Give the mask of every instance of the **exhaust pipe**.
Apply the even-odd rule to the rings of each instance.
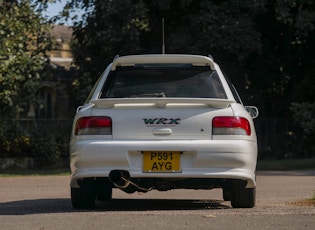
[[[111,172],[110,170],[109,177],[110,181],[117,187],[121,189],[123,189],[129,186],[130,182],[130,175],[128,171],[118,170],[112,170]]]
[[[147,188],[140,187],[140,186],[130,180],[130,175],[128,171],[122,170],[112,170],[111,172],[110,170],[109,177],[110,181],[118,188],[127,193],[133,193],[137,191],[140,192],[147,192],[153,189],[153,187]]]

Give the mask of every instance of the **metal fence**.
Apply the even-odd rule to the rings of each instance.
[[[66,140],[69,141],[71,130],[72,120],[63,120],[43,119],[29,120],[23,119],[15,120],[2,120],[0,127],[0,135],[5,134],[10,137],[19,137],[27,135],[29,137],[35,137],[41,139],[46,139],[50,137],[61,137]]]
[[[313,151],[314,149],[314,141],[310,141],[309,137],[305,136],[302,129],[298,127],[288,119],[274,118],[266,118],[262,117],[254,120],[258,141],[259,158],[274,158],[278,159],[291,158],[299,158],[314,157],[315,155]]]
[[[44,120],[40,119],[36,120],[25,120],[22,119],[18,120],[2,120],[0,126],[0,157],[32,157],[37,158],[41,161],[46,161],[51,163],[55,160],[68,157],[68,148],[72,124],[72,120]]]
[[[0,157],[12,155],[15,156],[27,155],[36,156],[52,156],[57,155],[52,151],[58,151],[57,157],[68,157],[68,147],[72,124],[72,120],[53,120],[37,119],[35,120],[2,120],[0,127],[0,149],[1,153]],[[300,153],[295,152],[298,151],[296,140],[299,140],[299,133],[291,133],[289,130],[289,121],[284,119],[266,119],[261,117],[254,120],[258,139],[259,157],[262,158],[279,158],[294,157]],[[23,137],[26,143],[23,143]],[[10,148],[12,149],[5,149],[5,147]],[[35,152],[37,151],[41,151],[41,153]],[[13,152],[8,151],[13,150]]]

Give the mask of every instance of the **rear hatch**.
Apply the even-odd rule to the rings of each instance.
[[[212,121],[213,117],[218,116],[232,116],[233,112],[229,105],[232,101],[220,99],[177,99],[139,98],[137,99],[102,99],[90,101],[96,105],[92,111],[92,116],[109,116],[112,120],[112,139],[117,140],[192,140],[211,139]]]
[[[179,55],[142,55],[136,56],[122,57],[115,60],[103,86],[98,98],[91,101],[95,105],[92,111],[92,116],[107,116],[112,118],[112,137],[116,140],[129,139],[139,140],[165,139],[170,140],[185,139],[189,140],[200,139],[211,139],[211,125],[213,117],[218,116],[233,116],[232,110],[229,106],[233,101],[228,100],[224,87],[211,59],[199,56]]]

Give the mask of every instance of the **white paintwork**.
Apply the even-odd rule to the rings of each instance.
[[[255,175],[257,156],[257,142],[254,124],[250,115],[241,104],[236,103],[232,93],[219,67],[212,59],[203,56],[183,55],[140,55],[121,57],[114,60],[113,64],[109,65],[99,80],[87,103],[78,110],[73,123],[81,117],[90,116],[108,116],[112,118],[112,135],[102,136],[91,135],[83,136],[76,136],[72,133],[70,144],[71,170],[71,187],[78,187],[77,180],[86,177],[108,177],[110,170],[128,170],[132,178],[222,178],[247,180],[247,187],[252,188],[256,186]],[[117,66],[131,66],[138,63],[191,63],[195,65],[208,66],[212,69],[217,71],[228,99],[180,98],[133,98],[99,99],[101,89],[109,72],[115,70]],[[159,151],[181,151],[181,173],[142,173],[142,151]],[[212,135],[212,119],[216,116],[242,116],[249,120],[252,131],[250,136],[238,135]],[[145,125],[144,119],[156,119],[162,118],[173,119],[178,119],[179,124],[164,125],[158,124]]]
[[[168,63],[181,64],[192,64],[196,66],[208,66],[212,69],[214,70],[215,68],[213,60],[208,57],[197,55],[178,55],[174,54],[162,55],[156,54],[152,54],[150,55],[137,55],[123,56],[116,59],[113,62],[111,69],[113,71],[115,70],[117,66],[132,66],[136,64],[164,64]]]

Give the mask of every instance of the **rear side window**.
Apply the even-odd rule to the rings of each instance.
[[[226,77],[224,78],[226,79],[229,86],[233,95],[235,100],[236,100],[237,103],[242,104],[243,104],[241,99],[236,89],[233,84],[229,79],[230,78]]]
[[[218,98],[225,99],[227,98],[224,89],[216,72],[207,67],[198,67],[187,64],[151,64],[147,65],[138,65],[130,67],[119,67],[110,73],[104,86],[102,91],[101,98],[115,98],[138,97],[160,97],[205,98]]]
[[[93,94],[94,94],[97,87],[102,77],[102,74],[100,78],[99,76],[99,78],[94,85],[89,94],[85,102],[86,105],[92,98]]]

